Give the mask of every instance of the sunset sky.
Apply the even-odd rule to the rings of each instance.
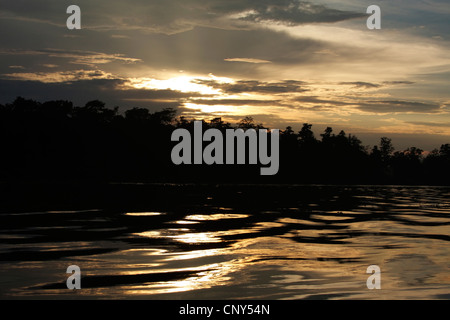
[[[106,102],[108,107],[120,106],[122,111],[134,107],[145,107],[155,111],[168,107],[179,109],[179,115],[210,119],[218,115],[230,123],[249,115],[270,127],[282,129],[289,125],[298,130],[304,122],[312,123],[317,137],[328,126],[357,135],[365,145],[377,144],[381,136],[391,137],[398,149],[415,146],[430,150],[450,141],[450,5],[448,0],[325,0],[313,1],[279,0],[136,0],[121,1],[93,0],[60,1],[0,0],[0,103],[10,103],[18,96],[43,101],[59,99],[70,100],[80,106],[91,100],[98,99]],[[370,30],[366,27],[367,7],[374,4],[380,6],[382,13],[382,30]],[[81,8],[81,30],[67,30],[67,7],[73,3]]]

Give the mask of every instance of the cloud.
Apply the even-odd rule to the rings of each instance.
[[[354,109],[369,113],[383,114],[400,113],[432,114],[445,112],[445,105],[443,106],[434,102],[422,102],[402,100],[370,100],[366,101],[353,97],[346,96],[345,101],[338,95],[332,99],[323,99],[316,96],[299,96],[290,100],[294,102],[291,106],[292,109],[324,111],[336,111],[341,114],[345,110],[336,107],[348,106],[350,108],[345,108],[346,112],[350,112]],[[314,106],[304,106],[305,102],[307,104],[314,104]]]
[[[370,89],[374,89],[383,87],[387,86],[400,85],[408,85],[413,84],[416,82],[408,81],[384,81],[380,83],[375,83],[359,81],[355,81],[357,82],[342,82],[339,84],[344,85],[351,85],[355,87],[353,88]]]
[[[76,64],[84,65],[93,66],[100,64],[105,64],[113,62],[130,63],[135,63],[143,61],[139,59],[126,57],[124,54],[109,54],[105,53],[81,50],[72,50],[56,49],[50,48],[52,49],[34,50],[22,50],[16,49],[0,50],[0,55],[10,55],[17,56],[24,55],[41,56],[46,56],[50,58],[59,58],[68,59],[69,63]]]
[[[283,0],[279,1],[258,1],[258,5],[255,3],[246,14],[242,17],[240,19],[248,21],[263,22],[271,21],[291,25],[297,25],[309,23],[326,23],[335,22],[357,18],[365,16],[365,14],[355,12],[332,9],[325,6],[311,3],[311,2],[295,0]]]
[[[58,100],[68,100],[72,101],[77,105],[83,105],[89,101],[98,99],[105,102],[109,107],[119,106],[123,110],[133,107],[145,107],[157,112],[164,107],[174,107],[181,106],[186,99],[202,96],[198,93],[184,92],[166,89],[164,90],[150,89],[135,89],[127,86],[127,81],[122,79],[94,79],[88,80],[84,79],[67,82],[49,82],[45,83],[40,81],[6,80],[0,78],[0,102],[5,103],[12,102],[18,96],[39,101]],[[124,91],[124,87],[129,88]]]
[[[220,82],[213,80],[208,80],[201,79],[194,81],[197,83],[209,86],[215,89],[220,89],[223,93],[228,94],[253,93],[268,94],[296,93],[307,91],[309,90],[305,86],[306,83],[302,81],[292,80],[288,80],[277,82],[267,82],[255,80],[243,80],[237,81],[233,83],[226,83]]]
[[[130,37],[125,35],[114,34],[110,36],[112,37],[110,38],[119,39],[130,39]]]
[[[437,127],[450,127],[450,122],[448,123],[429,122],[412,121],[410,121],[406,123],[416,125],[422,126]]]
[[[325,55],[338,56],[338,54],[337,54],[331,50],[329,49],[325,49],[321,50],[313,52],[315,54]]]
[[[346,72],[359,73],[373,70],[372,61],[390,62],[380,49],[375,51],[360,45],[356,42],[332,43],[307,32],[297,37],[284,31],[278,31],[271,24],[255,27],[231,27],[228,23],[231,19],[226,13],[219,18],[212,14],[213,20],[220,19],[217,23],[199,23],[195,18],[184,21],[193,25],[182,32],[170,33],[135,29],[117,30],[121,28],[123,16],[135,11],[135,7],[125,8],[115,2],[111,4],[113,8],[101,7],[102,0],[91,4],[80,3],[84,20],[82,29],[73,33],[66,29],[27,23],[0,23],[0,27],[11,30],[11,37],[2,38],[3,47],[10,51],[9,56],[1,57],[3,63],[10,65],[20,64],[33,69],[42,64],[56,64],[63,68],[74,68],[73,63],[93,68],[103,66],[109,72],[124,71],[123,64],[130,64],[126,74],[131,76],[133,72],[152,72],[156,69],[173,71],[180,70],[195,74],[214,74],[236,78],[259,78],[263,75],[265,79],[291,79],[298,75],[302,77],[319,74],[325,77],[330,72]],[[153,16],[133,22],[143,28],[165,28],[165,22],[158,23],[160,19],[168,19],[174,14],[170,5],[164,10],[158,7],[160,17],[153,20]],[[115,29],[96,29],[84,28],[84,23],[97,14],[97,9],[106,16],[110,15],[110,20],[116,24]],[[205,5],[231,6],[236,8],[213,8],[217,11],[240,12],[242,5],[233,1],[221,1],[215,0]],[[152,1],[147,5],[141,3],[136,7],[142,10],[136,13],[138,18],[146,12],[150,15],[155,15],[151,11],[156,2]],[[187,2],[181,6],[194,10],[190,6],[191,2]],[[81,37],[74,39],[64,36],[77,34]],[[59,19],[65,18],[64,14],[55,12]],[[29,15],[41,15],[40,9],[36,7],[38,11]],[[317,52],[331,52],[334,54],[317,54]],[[112,13],[120,8],[121,15]],[[119,34],[127,39],[115,38]],[[201,7],[200,2],[194,2],[197,7]],[[180,10],[178,2],[175,11]],[[265,1],[265,5],[269,6],[270,1]],[[248,8],[252,1],[247,1]],[[346,81],[347,77],[340,79]]]
[[[382,86],[379,84],[371,83],[367,82],[363,82],[359,81],[360,82],[342,82],[339,84],[346,85],[351,85],[355,87],[356,88],[362,88],[367,89],[378,88]]]
[[[76,70],[72,71],[48,72],[22,73],[14,73],[4,74],[3,77],[11,78],[15,80],[30,81],[38,81],[44,83],[56,83],[78,81],[82,80],[105,79],[113,79],[113,75],[100,70]]]
[[[223,60],[229,62],[238,62],[253,63],[257,64],[266,63],[271,63],[271,61],[261,59],[247,58],[227,58]]]
[[[280,105],[281,101],[279,100],[273,100],[239,99],[192,99],[188,102],[193,103],[199,105],[221,105],[244,106],[250,105],[254,106],[273,106]]]
[[[47,68],[57,68],[58,66],[59,65],[51,64],[43,64],[41,65]]]
[[[448,90],[450,61],[448,57],[449,37],[448,0],[411,0],[407,4],[383,1],[383,31],[370,33],[365,26],[366,10],[370,0],[313,0],[132,0],[126,1],[76,0],[82,11],[82,30],[67,30],[65,23],[68,16],[65,11],[72,1],[39,0],[0,0],[0,25],[2,44],[0,50],[0,103],[11,102],[19,95],[39,100],[69,99],[80,106],[93,99],[105,101],[109,107],[145,107],[155,111],[165,107],[177,108],[185,113],[210,118],[221,115],[230,119],[245,113],[265,123],[277,123],[277,127],[308,122],[353,130],[385,132],[449,132],[448,123],[450,111]],[[195,91],[189,82],[171,83],[182,75],[212,90]],[[151,87],[146,81],[153,79],[160,85]],[[225,77],[231,81],[215,81]],[[388,122],[385,118],[393,118],[396,122]]]
[[[296,65],[301,66],[330,62],[330,58],[325,59],[311,52],[327,48],[327,43],[303,38],[294,38],[286,33],[266,29],[256,30],[226,30],[213,28],[198,27],[182,34],[168,35],[155,34],[147,35],[135,35],[132,41],[132,45],[142,48],[136,58],[142,59],[144,64],[150,67],[157,66],[162,69],[175,70],[183,70],[197,74],[207,74],[211,73],[236,78],[257,78],[269,68],[282,71],[286,69],[283,65],[288,66]],[[127,47],[123,47],[127,56],[135,56],[137,52],[129,51]],[[341,47],[340,52],[358,54],[348,48]],[[233,64],[229,59],[239,59],[240,63],[235,60]],[[251,63],[269,61],[272,63]]]
[[[291,0],[168,0],[161,1],[131,0],[125,2],[101,0],[94,1],[78,0],[77,5],[81,7],[82,14],[85,12],[90,14],[83,15],[82,24],[83,28],[94,30],[138,30],[148,32],[159,32],[170,34],[186,31],[198,26],[219,27],[225,29],[248,28],[250,23],[267,23],[267,21],[292,25],[296,25],[308,23],[336,22],[364,16],[362,12],[358,13],[350,11],[333,9],[307,1]],[[0,0],[0,6],[3,12],[2,18],[48,24],[65,28],[65,10],[71,3],[67,1],[61,1],[57,7],[52,0],[42,0],[37,4],[24,0],[9,1],[5,0]]]
[[[357,103],[353,102],[347,102],[335,100],[328,100],[319,98],[316,96],[299,96],[301,97],[296,97],[293,101],[305,103],[324,104],[328,104],[338,106],[353,105]],[[320,108],[324,106],[315,106],[316,108]]]
[[[437,113],[442,110],[439,104],[431,103],[427,103],[411,101],[394,100],[390,101],[377,100],[373,101],[369,101],[362,103],[357,106],[357,109],[367,112],[383,114],[392,113]]]
[[[383,84],[386,85],[408,85],[413,84],[416,82],[410,81],[384,81]]]

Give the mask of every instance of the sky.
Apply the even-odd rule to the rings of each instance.
[[[100,99],[110,107],[120,106],[121,112],[134,107],[144,107],[153,112],[168,107],[178,109],[178,115],[199,119],[211,119],[218,116],[232,124],[248,115],[271,128],[280,129],[290,126],[297,130],[305,123],[311,123],[317,138],[328,125],[337,133],[341,130],[356,135],[366,145],[375,145],[383,135],[391,138],[399,151],[413,145],[428,151],[450,142],[450,3],[446,0],[328,0],[310,1],[288,0],[136,0],[120,1],[94,0],[49,1],[0,0],[0,103],[11,103],[17,96],[42,101],[65,99],[81,106],[90,100]],[[68,30],[66,8],[74,4],[81,8],[81,30]],[[367,29],[367,7],[377,4],[381,9],[381,30]]]

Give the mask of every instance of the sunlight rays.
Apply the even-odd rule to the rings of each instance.
[[[190,92],[195,93],[199,93],[203,95],[221,95],[221,90],[213,88],[204,84],[198,83],[198,80],[212,80],[225,83],[230,83],[233,81],[231,79],[222,77],[216,77],[212,75],[205,77],[188,76],[182,75],[184,76],[173,77],[168,79],[140,78],[133,78],[129,79],[129,82],[132,87],[138,89],[146,89],[169,90],[179,91],[185,93]]]

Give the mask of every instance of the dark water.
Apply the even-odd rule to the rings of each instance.
[[[450,299],[450,189],[437,187],[252,186],[158,186],[128,185],[126,189],[117,191],[96,206],[92,201],[82,209],[59,211],[51,201],[40,205],[48,210],[11,210],[0,215],[0,297],[4,299],[49,298],[221,299]],[[70,291],[66,286],[66,268],[71,265],[79,265],[82,275],[81,290]],[[369,276],[366,272],[368,265],[378,265],[381,269],[381,290],[369,290],[365,282]]]

